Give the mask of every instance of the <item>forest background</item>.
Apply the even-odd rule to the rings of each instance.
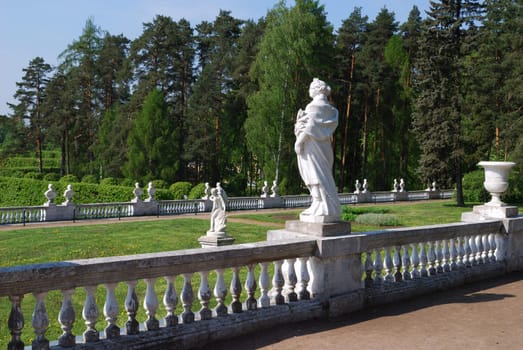
[[[293,146],[293,127],[297,110],[309,103],[308,86],[315,76],[332,86],[331,102],[339,109],[339,125],[332,142],[335,155],[334,173],[339,190],[353,192],[355,179],[367,179],[371,190],[390,190],[394,178],[403,178],[410,189],[420,189],[435,181],[442,187],[455,187],[458,205],[463,203],[462,188],[464,175],[477,169],[478,160],[514,160],[523,171],[523,126],[522,109],[523,41],[522,4],[520,0],[460,0],[432,1],[425,16],[414,6],[406,23],[397,23],[393,13],[384,9],[372,20],[362,14],[362,8],[355,8],[335,33],[319,1],[297,0],[293,7],[281,2],[257,21],[234,18],[228,11],[221,11],[213,22],[204,21],[194,26],[184,19],[177,21],[161,14],[143,25],[143,33],[132,42],[123,35],[113,35],[99,27],[89,17],[80,37],[74,40],[60,55],[60,62],[55,68],[36,56],[25,68],[8,115],[0,117],[0,153],[3,160],[22,154],[37,154],[38,174],[4,167],[1,176],[40,177],[54,180],[67,175],[115,180],[118,184],[153,181],[161,187],[183,180],[193,184],[222,182],[229,193],[239,195],[259,193],[262,182],[276,180],[283,195],[307,192],[299,178]],[[59,162],[45,163],[44,152],[53,149],[59,154]]]

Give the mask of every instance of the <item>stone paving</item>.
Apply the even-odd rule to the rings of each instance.
[[[500,278],[467,285],[461,288],[437,293],[408,301],[357,312],[335,320],[318,320],[281,326],[230,340],[209,344],[205,349],[222,350],[239,349],[312,350],[356,349],[360,350],[427,349],[523,349],[523,272],[518,272]]]

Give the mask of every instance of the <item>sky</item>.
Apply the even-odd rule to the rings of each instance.
[[[10,114],[11,110],[6,103],[15,103],[13,96],[17,88],[15,83],[21,81],[24,74],[22,70],[28,66],[30,61],[36,57],[42,57],[46,63],[56,66],[59,62],[58,57],[73,41],[79,39],[88,17],[92,18],[96,26],[114,35],[122,34],[131,40],[137,38],[143,31],[143,23],[151,23],[156,15],[170,16],[175,21],[185,18],[193,27],[204,20],[213,21],[221,9],[230,11],[233,17],[241,19],[258,19],[265,16],[267,12],[277,4],[278,0],[91,0],[0,0],[0,115]],[[363,15],[367,15],[371,22],[379,12],[383,7],[395,13],[397,21],[401,23],[407,20],[410,11],[415,4],[424,16],[424,11],[428,10],[430,0],[320,0],[320,4],[324,5],[328,20],[333,25],[335,30],[339,28],[343,20],[348,18],[355,7],[361,7]],[[295,1],[286,1],[290,7]]]

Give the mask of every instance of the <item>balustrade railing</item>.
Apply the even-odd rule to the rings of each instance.
[[[413,280],[466,269],[471,267],[490,264],[498,264],[505,260],[506,236],[500,232],[500,222],[495,222],[477,224],[473,223],[464,224],[464,223],[396,230],[389,230],[383,233],[369,233],[362,238],[362,263],[363,279],[367,288],[404,281]]]
[[[204,322],[211,319],[245,311],[253,311],[287,302],[309,299],[307,261],[314,254],[315,240],[300,240],[281,242],[267,242],[233,246],[222,249],[198,249],[152,254],[80,260],[0,269],[0,296],[7,296],[11,305],[8,326],[11,336],[9,349],[23,349],[22,335],[28,331],[22,309],[23,298],[28,294],[34,294],[33,314],[30,323],[34,334],[33,349],[49,349],[49,341],[46,334],[52,322],[47,311],[47,305],[54,305],[56,301],[46,304],[49,292],[60,291],[61,305],[58,316],[58,323],[63,332],[58,339],[58,345],[65,348],[74,347],[78,336],[72,332],[78,321],[73,300],[76,294],[85,295],[81,316],[85,325],[82,342],[89,344],[105,339],[115,339],[142,332],[174,327],[178,323]],[[141,299],[145,314],[145,320],[141,325],[138,317]],[[127,320],[119,319],[121,307],[125,309]],[[290,266],[284,275],[281,267],[285,261]],[[101,294],[105,294],[103,305],[97,303]],[[105,324],[102,335],[97,325]],[[137,288],[138,283],[145,284],[145,288]],[[299,270],[298,275],[294,269],[295,263]],[[122,293],[122,284],[127,291]]]
[[[149,215],[176,215],[192,213],[209,212],[212,208],[212,203],[207,200],[197,199],[199,200],[179,200],[139,201],[91,204],[46,205],[42,206],[14,207],[0,208],[0,224],[14,224],[46,221],[115,218]],[[297,208],[306,207],[311,204],[311,197],[307,195],[292,195],[264,198],[258,197],[232,197],[228,199],[227,210],[255,210],[267,208]],[[419,200],[436,198],[447,199],[452,197],[452,191],[448,190],[440,191],[423,191],[405,192],[400,196],[393,192],[376,192],[363,194],[343,193],[339,194],[340,204],[352,204],[374,202],[393,202],[397,200]]]
[[[113,203],[85,204],[80,204],[75,206],[75,215],[74,219],[93,219],[112,218],[129,217],[134,215],[134,209],[132,204],[128,202],[115,202]]]

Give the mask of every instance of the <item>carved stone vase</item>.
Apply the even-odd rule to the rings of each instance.
[[[484,168],[485,176],[484,187],[491,195],[491,201],[485,204],[487,205],[499,207],[504,205],[500,198],[503,193],[508,189],[508,179],[510,170],[515,166],[515,162],[495,161],[482,161],[477,164]]]

